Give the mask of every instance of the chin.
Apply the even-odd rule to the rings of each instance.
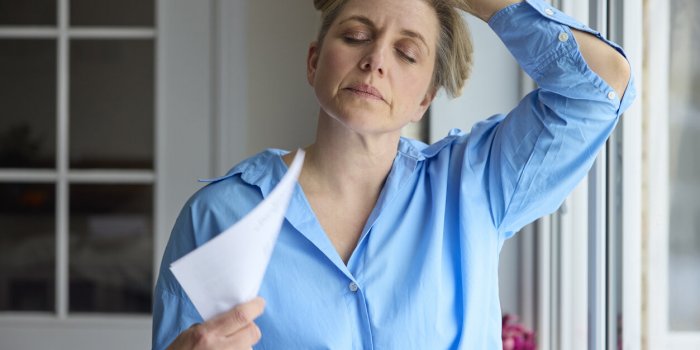
[[[372,135],[388,133],[399,132],[405,124],[391,116],[389,106],[383,102],[359,100],[344,98],[336,98],[330,99],[329,103],[321,103],[322,113],[332,123],[338,123],[344,127],[362,135]],[[322,102],[321,98],[318,102]]]

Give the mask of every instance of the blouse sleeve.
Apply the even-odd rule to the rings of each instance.
[[[194,221],[192,207],[188,204],[182,210],[174,226],[164,254],[154,292],[153,303],[152,350],[166,349],[178,335],[193,324],[203,322],[201,317],[186,294],[169,269],[171,263],[192,250],[196,248]]]
[[[471,132],[465,150],[465,174],[480,169],[489,202],[493,223],[505,239],[530,222],[557,209],[566,197],[588,172],[599,150],[613,130],[621,114],[632,102],[634,93],[630,78],[624,97],[617,96],[613,89],[587,66],[572,33],[572,28],[591,33],[604,41],[599,33],[581,24],[540,0],[528,0],[505,8],[492,17],[489,24],[526,72],[537,83],[538,88],[529,94],[508,114],[497,116],[476,125]],[[624,55],[621,49],[613,43],[606,42]]]

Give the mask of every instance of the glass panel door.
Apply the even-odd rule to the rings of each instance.
[[[674,0],[670,2],[671,8],[669,85],[669,178],[670,184],[669,251],[669,326],[672,331],[700,331],[700,299],[697,294],[700,289],[700,87],[700,62],[697,56],[700,51],[700,2],[693,0]]]
[[[155,1],[0,0],[0,186],[0,311],[18,315],[48,313],[58,321],[72,317],[73,313],[149,315],[151,306],[151,288],[153,284],[155,153]]]

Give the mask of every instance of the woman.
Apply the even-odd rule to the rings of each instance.
[[[538,0],[335,0],[315,0],[316,7],[324,13],[318,40],[309,46],[307,76],[320,104],[316,142],[307,148],[306,161],[259,294],[268,302],[262,315],[263,299],[256,299],[204,324],[167,268],[171,262],[205,242],[243,216],[268,194],[284,173],[294,154],[271,149],[240,163],[225,176],[196,193],[182,211],[168,244],[155,293],[153,348],[246,349],[257,343],[261,349],[500,349],[501,318],[497,282],[498,255],[504,241],[529,222],[556,209],[586,173],[625,108],[631,103],[629,68],[618,47],[599,38],[596,33]],[[479,123],[467,134],[456,131],[431,146],[399,137],[402,127],[421,118],[440,87],[457,96],[468,74],[471,51],[466,28],[456,9],[465,10],[487,22],[540,87],[525,97],[512,112]]]

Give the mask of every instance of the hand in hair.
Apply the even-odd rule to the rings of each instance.
[[[261,298],[256,298],[249,302],[238,305],[233,309],[210,320],[201,324],[194,325],[180,334],[168,348],[168,350],[189,350],[202,349],[200,350],[219,349],[240,350],[249,349],[260,340],[261,336],[260,329],[252,321],[262,313],[264,306],[264,300]]]

